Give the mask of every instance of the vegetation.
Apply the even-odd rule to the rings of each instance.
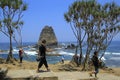
[[[24,2],[23,0],[0,0],[0,32],[4,33],[9,39],[10,43],[10,50],[8,55],[7,62],[12,62],[13,58],[14,59],[12,55],[12,46],[13,38],[18,44],[22,44],[22,42],[21,29],[23,25],[23,21],[21,20],[23,16],[23,12],[27,10],[27,6]],[[17,38],[16,36],[19,36],[20,40],[19,41],[15,38]],[[18,32],[18,35],[17,34]]]
[[[67,11],[64,15],[65,20],[69,23],[78,42],[78,45],[80,49],[80,56],[83,56],[82,55],[83,51],[83,48],[86,42],[86,54],[83,65],[83,70],[87,70],[88,68],[88,63],[90,56],[93,52],[94,51],[98,51],[99,53],[101,52],[105,52],[105,51],[111,42],[114,37],[120,32],[120,6],[119,6],[113,2],[111,3],[107,3],[103,5],[100,4],[96,1],[98,0],[80,0],[76,1],[69,7],[68,12]],[[99,58],[101,59],[104,54]],[[81,62],[81,58],[83,57],[79,57]]]

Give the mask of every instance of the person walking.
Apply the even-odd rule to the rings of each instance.
[[[98,57],[98,53],[99,52],[95,51],[93,57],[92,56],[92,60],[94,67],[95,71],[91,73],[90,72],[90,76],[92,76],[92,74],[96,74],[95,75],[96,78],[99,71],[99,62]]]
[[[39,70],[42,66],[44,64],[48,72],[49,71],[51,70],[48,68],[48,66],[46,58],[46,50],[47,52],[46,45],[46,40],[42,40],[41,45],[39,47],[39,51],[38,55],[40,58],[37,70],[38,73],[39,71]]]

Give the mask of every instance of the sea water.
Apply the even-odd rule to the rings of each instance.
[[[106,66],[115,67],[120,67],[120,41],[112,41],[112,42],[107,49],[103,58],[101,59],[105,62]],[[49,54],[58,54],[63,55],[65,60],[71,60],[73,55],[75,54],[75,49],[65,49],[66,46],[70,44],[77,44],[74,42],[59,42],[59,45],[62,47],[58,47],[54,49],[56,50],[52,52],[49,52]],[[25,53],[24,60],[32,61],[36,61],[36,55],[37,53],[35,48],[33,48],[31,47],[37,43],[34,42],[24,42],[23,44],[24,48],[23,48]],[[9,50],[9,43],[0,43],[0,50],[5,50],[5,52],[0,52],[0,57],[4,58],[8,58],[7,57]],[[62,57],[63,56],[47,56],[47,60],[49,64],[54,64],[61,61]],[[19,49],[17,48],[17,44],[13,43],[13,56],[17,59],[19,59],[18,52]],[[85,56],[85,54],[83,51],[83,55]],[[99,54],[99,57],[101,54],[103,53]],[[79,51],[78,54],[79,56]]]

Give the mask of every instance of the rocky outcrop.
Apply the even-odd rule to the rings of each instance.
[[[47,41],[47,45],[50,46],[57,46],[58,42],[56,36],[52,27],[50,26],[45,26],[42,30],[40,34],[40,35],[38,43],[39,45],[41,42],[41,40],[45,39]]]
[[[8,69],[6,68],[0,68],[0,80],[5,80],[6,75],[8,71]]]

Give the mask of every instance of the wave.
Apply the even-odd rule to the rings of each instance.
[[[105,57],[102,57],[101,60],[104,61],[106,60]]]
[[[62,50],[59,50],[62,48],[56,48],[56,51],[50,52],[46,52],[49,54],[54,54],[67,55],[73,56],[74,54],[75,53],[66,52]],[[34,55],[39,54],[35,51],[27,50],[24,50],[25,54],[30,55]],[[18,54],[19,50],[17,49],[13,49],[13,54]]]
[[[63,48],[53,48],[56,50],[61,50]]]
[[[114,55],[120,55],[120,53],[111,53]]]
[[[105,52],[105,54],[113,54],[110,52]]]
[[[23,51],[27,54],[30,55],[34,55],[39,54],[35,51]]]
[[[120,55],[120,53],[118,52],[105,52],[105,54],[116,55]]]
[[[68,55],[73,56],[75,54],[73,53],[67,52],[60,50],[62,51],[59,51],[47,52],[49,54],[55,54],[64,55]]]
[[[120,57],[111,57],[110,60],[120,60]]]
[[[69,55],[73,56],[75,54],[73,53],[63,51],[59,51],[58,54],[65,55]]]
[[[18,54],[19,53],[19,49],[15,48],[13,48],[13,52],[12,50],[13,54]]]

